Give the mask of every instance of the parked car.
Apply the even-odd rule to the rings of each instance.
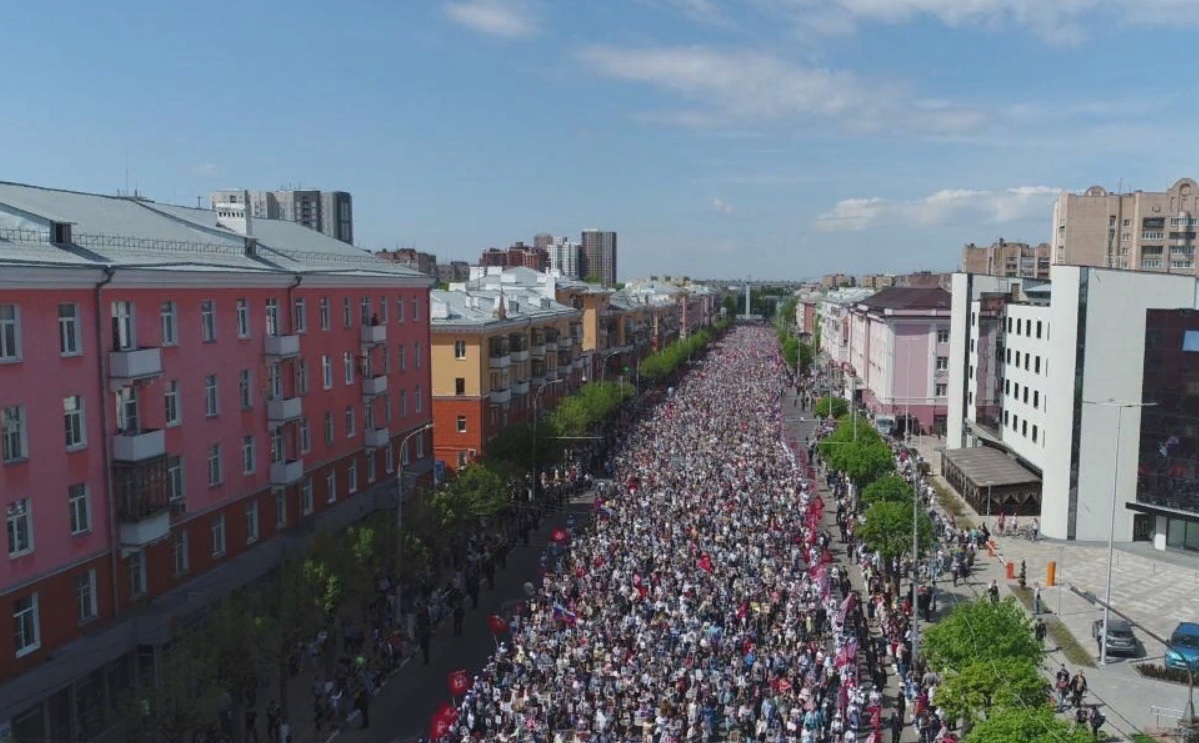
[[[1199,623],[1189,622],[1182,622],[1177,625],[1170,638],[1164,660],[1166,667],[1185,670],[1188,666],[1199,671]]]
[[[1129,656],[1138,654],[1139,647],[1131,623],[1124,619],[1112,616],[1108,621],[1108,646],[1107,651],[1109,655],[1124,655]],[[1096,640],[1100,655],[1103,651],[1102,633],[1104,619],[1097,619],[1092,626],[1092,636]]]

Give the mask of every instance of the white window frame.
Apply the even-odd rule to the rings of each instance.
[[[68,486],[68,505],[70,534],[74,537],[90,533],[92,521],[91,515],[90,497],[86,483],[78,483]]]
[[[464,360],[467,356],[467,345],[465,340],[454,340],[454,358],[458,360]]]
[[[425,433],[421,432],[414,436],[415,446],[416,450],[415,457],[418,460],[423,459],[425,455]]]
[[[215,301],[213,300],[202,300],[200,305],[201,325],[201,341],[204,343],[215,343],[217,339]],[[245,337],[241,335],[241,322],[243,317],[242,313],[244,300],[238,300],[238,321],[239,337]]]
[[[264,313],[265,331],[268,336],[276,337],[283,334],[282,332],[279,302],[276,298],[266,298],[264,305],[265,306]]]
[[[166,427],[173,427],[181,425],[182,420],[181,415],[181,401],[179,393],[179,384],[178,380],[171,380],[165,383],[164,400],[164,419]]]
[[[329,297],[325,296],[320,298],[319,303],[319,317],[320,329],[323,331],[329,331],[331,328],[331,305]]]
[[[82,340],[79,305],[73,303],[58,303],[58,314],[59,350],[61,356],[70,357],[82,355]]]
[[[222,512],[211,519],[210,524],[210,533],[212,548],[212,558],[219,558],[225,555],[227,547],[226,531],[225,526],[225,517]]]
[[[138,549],[129,553],[127,560],[127,572],[130,583],[130,592],[132,597],[141,597],[147,593],[147,568],[144,550]]]
[[[300,490],[301,496],[301,515],[306,516],[311,515],[314,510],[313,485],[313,481],[311,476],[306,476],[303,482]]]
[[[333,504],[337,502],[337,478],[335,470],[331,470],[326,474],[327,504]]]
[[[344,379],[346,385],[352,385],[355,380],[355,360],[352,352],[347,351],[343,353]]]
[[[304,417],[300,421],[298,428],[299,448],[301,456],[311,453],[311,438],[310,423],[308,418]]]
[[[422,412],[423,404],[422,385],[416,385],[414,392],[414,412],[418,413]]]
[[[295,334],[307,333],[306,304],[306,299],[302,297],[296,297],[293,302],[293,308],[292,329]]]
[[[15,304],[0,304],[0,363],[8,363],[19,362],[22,358],[21,318],[20,307]]]
[[[271,462],[274,464],[282,464],[285,460],[285,447],[284,430],[282,425],[273,429],[270,436],[271,446],[270,452]]]
[[[210,374],[205,377],[204,386],[205,414],[207,418],[212,418],[218,416],[220,411],[219,396],[219,380],[216,374]]]
[[[950,330],[946,329],[937,329],[936,342],[939,344],[950,343]]]
[[[415,342],[413,345],[414,367],[418,369],[422,368],[422,347],[420,342]]]
[[[350,297],[347,296],[343,298],[343,328],[351,328],[353,324],[352,320],[353,316],[352,309],[352,301]]]
[[[406,390],[401,389],[399,392],[399,417],[402,419],[408,415],[407,395]]]
[[[160,311],[161,345],[165,347],[169,347],[178,345],[178,316],[176,303],[172,301],[164,301],[160,303]]]
[[[256,460],[255,437],[252,435],[243,435],[241,444],[243,468],[243,474],[248,475],[254,474],[256,470]]]
[[[24,597],[14,600],[12,606],[12,614],[14,629],[14,637],[15,657],[20,658],[38,650],[41,646],[39,607],[39,597],[37,593],[33,593]],[[31,637],[26,636],[24,625],[26,614],[29,618],[29,628]],[[18,606],[27,601],[29,606]]]
[[[253,406],[253,381],[250,369],[244,369],[239,371],[239,401],[242,410],[250,410]]]
[[[333,419],[333,415],[331,411],[326,411],[323,424],[325,443],[327,446],[332,445],[335,439],[335,427]]]
[[[75,595],[77,611],[77,620],[79,624],[84,624],[98,617],[98,603],[96,591],[97,585],[95,568],[89,568],[75,574]]]
[[[321,359],[322,367],[322,375],[323,389],[328,390],[332,389],[333,385],[333,365],[331,356],[327,355],[322,355]]]
[[[377,476],[377,457],[375,452],[367,451],[365,456],[366,460],[366,480],[368,484],[376,482]]]
[[[246,544],[252,544],[258,541],[259,537],[259,505],[257,499],[252,499],[246,503],[245,509],[246,531]]]
[[[288,524],[288,506],[285,488],[278,488],[274,490],[274,495],[276,519],[276,529],[281,530],[286,528]]]
[[[935,371],[947,371],[949,367],[949,361],[948,357],[944,356],[937,356],[935,359]]]
[[[361,324],[365,326],[370,325],[373,311],[373,305],[370,297],[366,296],[360,298],[360,306]]]
[[[404,300],[403,295],[396,298],[396,319],[397,323],[405,323]]]
[[[389,304],[386,297],[379,297],[379,320],[381,325],[385,325],[389,320]]]
[[[421,317],[420,308],[421,306],[419,297],[413,297],[411,301],[412,307],[411,317],[414,322],[419,322]]]
[[[35,548],[34,524],[32,513],[32,498],[20,498],[6,504],[6,526],[8,554],[11,559],[32,553]]]
[[[177,577],[186,576],[190,571],[190,545],[189,530],[185,528],[175,532],[172,545],[172,552],[174,568],[174,575]]]
[[[119,350],[131,350],[137,348],[137,340],[134,304],[130,301],[116,301],[111,304],[111,311],[114,322],[114,347]]]
[[[355,494],[358,490],[358,465],[357,461],[351,461],[348,466],[348,494]]]
[[[64,440],[66,451],[71,452],[77,451],[87,448],[87,428],[84,398],[80,395],[70,395],[63,398]]]
[[[465,415],[458,415],[456,418],[456,431],[459,433],[467,433],[467,419]]]
[[[297,395],[302,396],[307,395],[309,391],[309,382],[308,367],[306,359],[301,358],[297,360],[295,368],[295,378]]]
[[[387,446],[385,449],[385,460],[384,464],[385,474],[389,475],[395,472],[394,452],[392,446]]]
[[[344,420],[346,436],[348,438],[352,438],[356,436],[356,411],[354,405],[350,405],[345,408]]]
[[[209,448],[207,456],[207,469],[208,483],[210,487],[216,487],[221,485],[223,481],[223,472],[222,447],[220,443],[216,443]]]
[[[168,456],[167,463],[167,477],[169,493],[169,499],[174,513],[186,513],[186,482],[183,459],[180,455]]]
[[[399,371],[404,373],[407,369],[407,347],[402,342],[398,346],[398,350],[397,354]]]

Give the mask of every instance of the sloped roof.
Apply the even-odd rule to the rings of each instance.
[[[951,292],[939,287],[889,287],[859,301],[859,304],[872,309],[887,310],[951,310]]]

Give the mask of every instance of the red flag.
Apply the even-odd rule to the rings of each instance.
[[[698,562],[699,568],[705,572],[711,573],[713,569],[712,561],[709,555],[705,554],[701,556]]]
[[[430,726],[430,741],[436,741],[445,737],[449,732],[451,727],[457,718],[457,712],[452,706],[445,702],[442,702],[438,710],[433,716]]]
[[[503,617],[497,614],[493,614],[488,617],[488,625],[491,632],[494,635],[502,634],[509,630],[509,624]]]
[[[449,677],[449,687],[451,696],[456,697],[465,693],[470,687],[470,680],[467,671],[463,669],[450,672]]]
[[[564,544],[568,539],[568,535],[566,531],[560,528],[557,528],[552,531],[551,540],[558,544]]]

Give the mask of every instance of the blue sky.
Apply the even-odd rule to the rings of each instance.
[[[852,272],[953,269],[965,242],[1048,240],[1053,195],[1094,185],[1161,191],[1181,176],[1197,176],[1194,120],[1199,101],[1189,62],[1199,18],[1196,0],[421,0],[213,4],[60,0],[52,13],[33,0],[12,0],[0,12],[6,38],[0,49],[9,104],[0,109],[1,179],[111,193],[129,183],[153,199],[189,204],[216,187],[272,188],[294,184],[353,192],[358,242],[372,248],[412,245],[445,258],[465,258],[545,231],[575,237],[586,226],[619,231],[621,277],[663,272],[699,276],[810,276],[836,270]]]

